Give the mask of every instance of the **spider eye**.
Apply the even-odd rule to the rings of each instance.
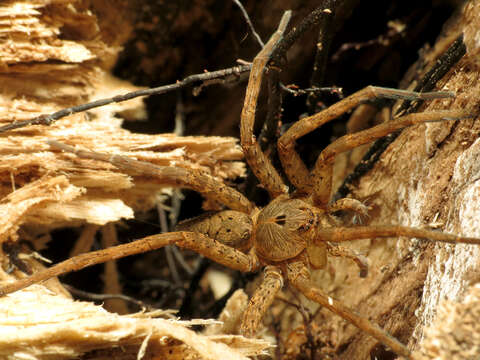
[[[286,216],[284,215],[280,215],[276,217],[275,220],[276,223],[283,226],[284,225],[286,224]]]
[[[306,223],[304,224],[303,224],[297,228],[298,231],[303,232],[304,232],[310,229],[311,225],[311,223]]]

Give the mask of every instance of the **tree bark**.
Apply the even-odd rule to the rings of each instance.
[[[352,196],[374,207],[369,224],[400,224],[406,226],[432,228],[465,236],[480,237],[480,189],[478,159],[480,150],[478,112],[479,49],[480,9],[478,2],[469,2],[458,17],[452,19],[430,54],[431,63],[436,60],[432,55],[463,31],[467,53],[437,85],[437,89],[449,90],[457,94],[453,100],[436,100],[424,105],[420,111],[463,108],[470,110],[474,118],[455,122],[430,123],[405,129],[383,154],[372,170],[362,178],[352,192]],[[346,272],[344,265],[335,265],[337,285],[334,292],[356,310],[378,323],[393,335],[427,358],[459,358],[472,359],[480,356],[477,340],[462,334],[447,333],[438,334],[445,325],[447,316],[443,309],[441,322],[436,321],[438,307],[446,300],[456,304],[462,301],[472,285],[478,282],[480,273],[480,249],[474,245],[453,246],[410,239],[391,239],[387,241],[373,239],[362,244],[355,244],[355,248],[367,254],[371,263],[370,273],[367,279],[351,278],[352,269]],[[387,352],[371,338],[348,325],[340,327],[346,331],[342,336],[340,358],[347,359],[355,358],[362,359],[387,356]],[[457,347],[448,350],[441,347],[446,338],[455,339]],[[469,350],[458,351],[463,343]]]

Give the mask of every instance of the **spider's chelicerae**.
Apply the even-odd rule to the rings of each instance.
[[[333,214],[341,210],[363,215],[369,209],[359,201],[347,197],[331,203],[332,181],[332,167],[336,155],[411,125],[432,121],[457,120],[472,116],[464,109],[410,114],[357,133],[339,138],[322,151],[312,171],[308,170],[295,150],[296,140],[363,102],[379,97],[398,99],[419,100],[454,96],[446,92],[418,93],[369,86],[317,114],[303,119],[294,124],[278,141],[278,152],[286,175],[296,190],[291,193],[270,161],[262,151],[253,134],[257,99],[261,86],[262,76],[271,55],[286,28],[291,13],[287,12],[282,19],[279,28],[253,62],[241,118],[241,142],[247,162],[260,182],[270,194],[271,202],[261,210],[236,190],[200,172],[183,168],[162,167],[124,157],[78,149],[52,140],[50,144],[53,148],[74,153],[78,156],[107,161],[125,171],[157,177],[161,183],[193,189],[231,209],[184,222],[179,227],[179,231],[155,235],[126,244],[99,251],[83,254],[0,288],[0,294],[6,294],[58,275],[110,260],[163,247],[170,244],[193,250],[219,263],[236,270],[250,272],[265,268],[263,282],[255,292],[243,317],[241,332],[248,337],[254,334],[263,316],[286,281],[308,298],[337,314],[372,336],[401,356],[410,357],[409,349],[378,326],[327,295],[310,278],[310,269],[324,268],[328,255],[347,257],[357,263],[362,275],[366,275],[367,265],[363,257],[337,244],[346,241],[369,238],[405,236],[444,242],[480,244],[480,239],[462,237],[435,231],[399,226],[346,226]]]

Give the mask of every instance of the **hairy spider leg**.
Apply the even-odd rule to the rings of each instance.
[[[316,204],[323,206],[327,204],[330,199],[331,183],[328,176],[324,179],[318,180],[312,178],[306,166],[295,149],[296,141],[303,136],[307,134],[367,101],[379,98],[414,100],[427,100],[437,98],[445,98],[454,97],[454,94],[450,92],[429,92],[421,93],[402,90],[371,86],[368,86],[363,89],[358,91],[314,115],[300,120],[292,125],[280,138],[277,144],[280,160],[287,176],[292,184],[301,192],[306,194],[310,194],[313,186],[315,189],[315,194]]]
[[[341,257],[349,259],[355,262],[358,267],[360,271],[359,276],[364,279],[368,274],[368,259],[364,256],[349,248],[338,245],[327,244],[327,251],[329,255],[337,257]]]
[[[319,243],[326,242],[340,242],[363,239],[375,238],[379,237],[384,238],[404,236],[410,238],[416,238],[454,244],[471,244],[480,245],[480,238],[464,237],[438,231],[395,225],[381,225],[379,226],[368,226],[346,227],[324,228],[317,230],[315,242]]]
[[[272,36],[266,45],[254,59],[252,65],[241,116],[240,134],[241,142],[246,161],[259,181],[269,193],[272,199],[280,195],[288,193],[288,190],[277,170],[273,166],[269,158],[264,154],[253,133],[256,111],[256,106],[265,67],[268,62],[275,47],[281,39],[291,16],[291,12],[285,12],[283,17],[277,30]]]
[[[287,277],[293,286],[309,299],[314,301],[336,314],[347,320],[379,341],[393,350],[396,354],[410,358],[411,353],[408,348],[377,325],[366,318],[359,315],[349,308],[340,302],[330,297],[314,284],[310,277],[310,273],[306,266],[301,262],[292,262],[287,265]]]
[[[94,159],[108,162],[117,167],[131,174],[140,174],[154,177],[162,184],[192,189],[202,194],[206,197],[217,201],[231,209],[249,214],[256,209],[255,205],[246,198],[243,194],[219,181],[208,174],[192,169],[169,166],[160,166],[147,162],[137,160],[121,155],[113,155],[81,149],[64,144],[54,140],[47,140],[50,146],[64,151],[73,153],[78,156],[83,158]]]
[[[255,334],[264,315],[269,308],[278,292],[280,291],[283,286],[283,278],[280,268],[273,266],[267,266],[264,270],[264,278],[260,286],[255,291],[249,302],[246,310],[243,316],[240,331],[244,336],[251,337]]]
[[[461,109],[459,110],[450,110],[415,113],[403,116],[396,119],[356,133],[344,135],[329,145],[321,152],[311,173],[310,179],[313,186],[313,198],[314,204],[320,207],[326,206],[331,198],[332,184],[332,174],[335,157],[340,153],[347,151],[380,138],[393,132],[403,128],[422,123],[450,120],[459,120],[472,117],[471,113],[467,110]]]
[[[230,268],[244,272],[249,272],[254,271],[260,267],[258,260],[254,254],[246,254],[231,247],[225,245],[215,240],[198,233],[180,231],[154,235],[137,240],[130,243],[120,245],[109,248],[82,254],[73,257],[36,273],[30,276],[2,286],[0,286],[0,296],[2,296],[20,290],[29,286],[72,271],[77,271],[90,266],[121,258],[154,250],[173,244],[196,252],[218,263]]]
[[[308,270],[302,263],[292,263],[287,266],[288,273],[287,274],[289,281],[308,298],[324,306],[333,312],[352,323],[385,345],[389,346],[393,351],[399,355],[410,357],[410,352],[406,347],[391,336],[387,332],[368,320],[356,314],[350,309],[341,303],[325,295],[322,290],[316,287],[311,281],[309,277]],[[393,226],[369,226],[324,228],[318,230],[315,242],[319,244],[326,242],[340,242],[371,238],[386,238],[403,236],[413,238],[443,242],[453,244],[461,244],[459,243],[480,245],[480,238],[463,237],[451,234],[430,230],[399,226],[391,225]],[[335,256],[331,249],[331,254]]]

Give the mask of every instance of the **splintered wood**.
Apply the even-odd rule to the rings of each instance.
[[[63,359],[78,358],[83,355],[89,359],[103,359],[108,358],[135,359],[138,355],[147,359],[201,359],[246,360],[250,356],[263,354],[270,345],[264,341],[244,338],[240,336],[216,335],[200,335],[187,328],[193,325],[213,325],[215,321],[207,320],[179,321],[172,318],[169,312],[140,313],[122,316],[105,311],[102,307],[84,302],[74,302],[69,299],[54,294],[41,286],[34,286],[28,290],[12,294],[0,302],[0,359]]]
[[[89,113],[70,116],[49,127],[33,126],[13,131],[0,138],[0,176],[2,180],[0,187],[0,213],[8,213],[0,222],[0,242],[18,239],[17,230],[20,225],[32,223],[46,225],[46,229],[78,223],[104,224],[124,218],[132,218],[134,210],[146,210],[153,207],[160,187],[150,179],[141,176],[133,178],[119,171],[113,166],[102,162],[80,159],[76,156],[52,151],[46,140],[53,139],[75,146],[118,155],[126,155],[158,165],[192,168],[222,179],[232,179],[244,174],[244,166],[240,161],[242,154],[234,138],[214,137],[179,137],[170,134],[160,135],[133,134],[120,128],[121,120],[113,115],[122,111],[138,118],[145,115],[141,98],[127,102],[103,107]],[[134,90],[134,86],[108,75],[109,68],[120,49],[117,44],[127,38],[130,27],[128,23],[115,27],[115,32],[105,33],[94,14],[74,1],[33,2],[11,2],[0,7],[0,24],[3,34],[0,52],[3,65],[0,71],[0,79],[3,86],[0,93],[0,122],[4,124],[27,119],[80,103]],[[122,11],[111,13],[111,21],[124,21]],[[68,40],[69,35],[77,40]],[[37,41],[32,44],[33,35]]]
[[[233,179],[244,174],[241,151],[235,139],[218,137],[178,137],[172,134],[160,135],[133,134],[121,128],[121,120],[114,116],[119,113],[131,120],[141,120],[145,115],[142,99],[136,99],[65,118],[50,126],[32,126],[2,134],[0,140],[0,242],[28,239],[39,245],[55,227],[87,225],[82,236],[91,241],[98,226],[122,219],[133,217],[134,211],[145,211],[155,206],[162,185],[147,177],[127,175],[110,164],[52,150],[46,140],[53,139],[71,145],[107,153],[125,155],[161,166],[172,166],[194,169],[224,180]],[[74,105],[139,89],[128,83],[114,78],[109,72],[131,30],[127,1],[103,1],[83,2],[71,0],[2,1],[0,9],[0,125],[28,119]],[[91,358],[120,355],[124,358],[150,356],[172,359],[180,358],[243,359],[249,356],[262,354],[269,345],[264,342],[225,335],[209,336],[197,335],[187,327],[191,324],[155,318],[147,314],[127,317],[109,313],[101,308],[85,302],[74,302],[55,279],[42,286],[36,286],[0,299],[0,358],[56,359],[77,358],[88,353]],[[0,271],[1,281],[9,281],[22,274],[18,270],[10,274]],[[2,254],[0,260],[7,267],[8,259]],[[40,265],[27,261],[34,270]]]

